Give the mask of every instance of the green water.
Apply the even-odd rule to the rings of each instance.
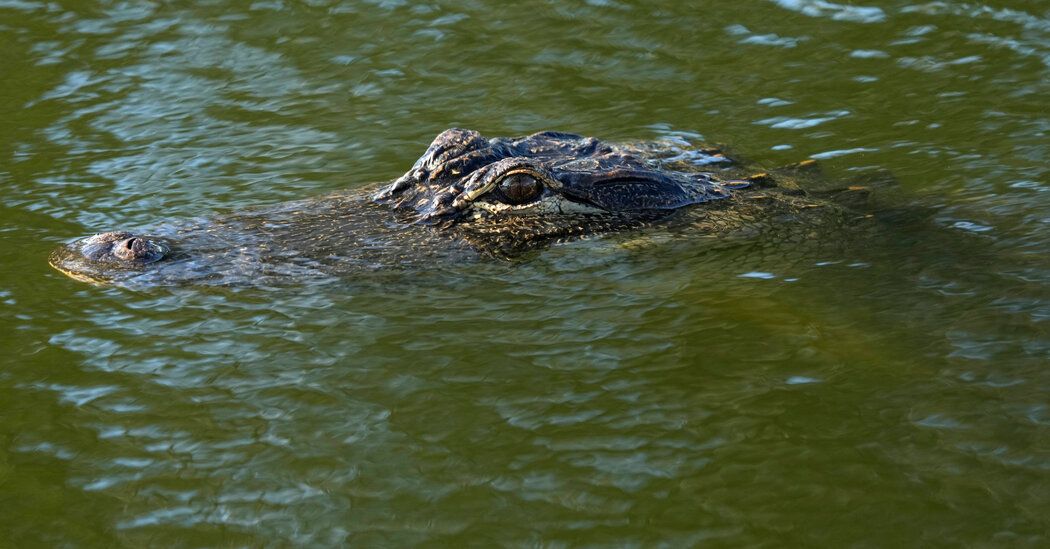
[[[11,546],[661,546],[1046,546],[1050,541],[1050,177],[1050,6],[1042,0],[835,3],[815,0],[760,2],[406,2],[402,1],[106,2],[0,0],[0,490],[0,546]],[[46,255],[61,242],[98,231],[216,214],[393,179],[407,169],[435,134],[452,125],[504,136],[554,128],[619,140],[675,139],[720,141],[750,160],[768,167],[816,156],[831,179],[849,180],[887,168],[899,182],[883,192],[880,228],[864,239],[819,235],[827,247],[756,240],[723,247],[703,238],[683,242],[597,241],[554,247],[524,261],[441,265],[413,276],[396,273],[276,289],[182,288],[135,291],[78,284],[49,269]]]

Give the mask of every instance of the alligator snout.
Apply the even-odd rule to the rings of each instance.
[[[54,268],[76,279],[95,282],[104,281],[121,272],[139,272],[146,266],[164,259],[171,253],[171,248],[164,242],[159,239],[122,231],[112,231],[98,234],[72,242],[57,249],[50,255],[49,262]]]
[[[163,258],[168,251],[167,247],[158,241],[142,236],[123,231],[101,233],[75,243],[74,247],[78,246],[84,258],[93,261],[117,261],[135,264],[145,264],[154,262]]]

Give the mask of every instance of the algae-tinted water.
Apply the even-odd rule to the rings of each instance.
[[[0,545],[25,546],[496,545],[1003,545],[1045,546],[1050,525],[1049,193],[1050,12],[1041,0],[837,3],[820,1],[724,2],[280,2],[125,3],[0,0],[0,430]],[[890,169],[899,183],[884,189],[878,228],[864,238],[821,234],[813,241],[601,240],[556,247],[522,261],[445,264],[412,276],[397,272],[277,288],[173,288],[138,291],[78,284],[47,267],[47,254],[58,244],[94,231],[211,215],[389,180],[405,171],[437,132],[452,125],[503,136],[554,128],[618,140],[712,140],[765,167],[817,157],[830,178],[846,182]]]

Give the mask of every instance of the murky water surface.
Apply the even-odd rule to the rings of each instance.
[[[834,3],[818,0],[729,3],[598,1],[533,4],[489,1],[105,2],[2,0],[0,21],[0,538],[14,546],[51,546],[522,545],[918,545],[1047,546],[1050,526],[1050,178],[1050,8],[1041,0]],[[725,245],[709,238],[664,243],[638,235],[558,246],[517,262],[483,261],[275,288],[172,288],[136,291],[79,284],[48,268],[46,255],[61,242],[100,230],[212,215],[360,186],[401,175],[437,132],[454,125],[503,136],[556,128],[618,140],[721,141],[758,165],[774,166],[809,157],[820,159],[830,178],[846,182],[886,168],[899,182],[881,192],[880,227],[863,238],[823,233],[820,246],[762,236]]]

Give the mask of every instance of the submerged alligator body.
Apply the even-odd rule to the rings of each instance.
[[[707,234],[730,232],[760,225],[803,222],[804,213],[814,206],[835,207],[807,197],[789,177],[750,172],[713,148],[686,148],[671,144],[612,144],[574,134],[543,132],[520,138],[485,138],[475,131],[451,129],[439,134],[407,174],[382,187],[337,194],[252,210],[228,217],[160,226],[146,233],[108,232],[78,240],[55,250],[50,259],[51,266],[76,279],[100,283],[147,284],[263,284],[304,277],[330,277],[363,270],[403,267],[478,256],[508,257],[554,242],[662,223],[676,223]]]

